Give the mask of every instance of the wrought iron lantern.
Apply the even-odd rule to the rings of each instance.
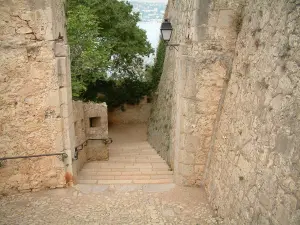
[[[169,19],[165,19],[163,23],[161,25],[161,29],[160,27],[161,33],[161,38],[166,42],[170,49],[173,48],[174,48],[178,51],[179,50],[175,47],[180,45],[178,44],[169,44],[170,39],[171,40],[173,28],[171,22],[170,23]]]
[[[163,23],[161,25],[161,29],[160,27],[161,32],[161,36],[162,38],[165,42],[169,42],[171,38],[173,29],[171,24],[168,19],[165,19]]]

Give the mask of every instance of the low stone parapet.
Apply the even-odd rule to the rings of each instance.
[[[73,101],[73,109],[74,121],[76,154],[74,166],[74,172],[78,173],[81,169],[85,162],[90,161],[103,161],[108,160],[108,145],[110,141],[108,137],[108,131],[107,108],[106,103],[93,103],[91,102],[85,103],[81,101]]]

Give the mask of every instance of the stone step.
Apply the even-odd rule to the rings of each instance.
[[[149,144],[148,142],[144,142],[140,143],[134,143],[123,145],[120,144],[116,145],[110,145],[109,154],[109,160],[107,161],[90,162],[85,164],[78,177],[78,183],[88,185],[103,185],[118,184],[123,185],[131,184],[129,185],[158,184],[168,184],[173,183],[173,172],[166,163]]]
[[[153,156],[154,157],[148,156],[149,157],[137,156],[135,157],[131,156],[125,157],[127,156],[110,156],[108,161],[94,162],[90,162],[93,163],[98,163],[109,162],[114,163],[118,162],[123,163],[123,162],[132,163],[136,162],[141,163],[145,162],[146,163],[156,163],[154,162],[161,163],[165,163],[165,162],[161,157],[157,157]]]
[[[120,144],[112,143],[109,147],[113,149],[114,148],[140,148],[148,147],[152,148],[152,146],[147,142],[136,142],[132,143],[126,143]]]
[[[109,155],[112,156],[153,156],[158,154],[154,152],[153,152],[109,152]]]
[[[158,168],[169,169],[168,165],[167,164],[163,162],[159,163],[134,163],[122,162],[124,163],[116,162],[111,162],[107,161],[109,162],[93,163],[91,163],[84,165],[83,169],[99,169],[103,168],[114,169],[133,168],[140,168],[138,169],[145,168]]]
[[[137,155],[133,156],[111,156],[110,155],[109,160],[112,159],[163,159],[158,155],[151,155],[147,156],[141,155]]]
[[[116,158],[123,159],[121,158],[125,159],[123,158],[128,159],[155,159],[153,158],[158,159],[163,159],[161,158],[156,155],[139,155],[129,154],[131,155],[127,154],[111,154],[110,153],[109,158]]]
[[[153,152],[152,153],[150,152],[109,152],[109,155],[112,156],[117,156],[115,157],[120,156],[120,157],[123,156],[141,156],[139,157],[144,156],[156,156],[157,154]]]
[[[147,159],[137,159],[133,158],[129,159],[131,158],[125,159],[118,159],[111,157],[109,160],[109,162],[116,162],[125,163],[123,162],[132,163],[164,163],[164,160],[160,158],[149,159],[145,158]]]
[[[91,175],[93,176],[87,175],[82,175],[77,178],[80,180],[149,180],[166,179],[173,179],[173,175]]]
[[[91,168],[87,169],[83,169],[80,171],[85,173],[88,172],[157,172],[166,171],[170,171],[170,169],[162,168],[120,168]]]
[[[156,152],[154,148],[150,147],[146,147],[140,148],[142,147],[137,148],[133,147],[125,147],[121,148],[109,147],[109,151],[154,151]]]
[[[118,176],[122,175],[126,176],[143,175],[173,175],[173,171],[163,170],[165,171],[99,171],[92,171],[88,170],[90,171],[81,171],[79,174],[80,178],[82,176]]]
[[[131,151],[136,152],[140,152],[145,151],[143,152],[152,151],[157,153],[155,149],[151,148],[137,148],[139,149],[133,148],[120,148],[122,149],[112,148],[114,149],[109,148],[109,151],[112,152],[116,151],[129,152]]]
[[[109,155],[109,159],[111,157],[116,158],[114,157],[122,158],[120,157],[131,158],[140,158],[138,159],[145,158],[157,158],[159,157],[155,157],[158,155],[150,154],[145,155],[147,154],[118,154],[110,153]]]
[[[78,183],[81,184],[158,184],[173,183],[173,178],[171,179],[156,179],[134,180],[78,180]]]
[[[157,152],[152,148],[136,148],[138,149],[134,148],[109,148],[109,151],[125,151],[123,152],[130,151],[152,151]]]

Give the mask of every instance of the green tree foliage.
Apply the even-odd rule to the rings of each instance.
[[[90,8],[82,5],[76,5],[69,7],[68,16],[68,24],[67,28],[68,36],[68,41],[70,46],[70,50],[72,77],[72,82],[73,96],[78,98],[86,91],[89,84],[105,77],[107,69],[110,65],[110,57],[109,52],[110,46],[106,43],[97,40],[99,36],[97,17],[90,13]]]
[[[138,103],[143,96],[148,95],[153,88],[158,84],[162,69],[163,60],[161,56],[164,49],[160,43],[158,57],[153,68],[152,67],[146,72],[143,63],[143,57],[148,56],[154,51],[147,39],[145,31],[140,29],[137,25],[139,21],[139,14],[134,12],[132,5],[125,1],[113,0],[68,0],[67,5],[67,23],[68,39],[71,51],[71,64],[73,96],[75,99],[88,100],[99,102],[106,101],[109,107],[116,107],[125,103],[134,104]],[[147,74],[152,77],[147,81]]]
[[[150,44],[147,40],[147,37],[145,31],[140,29],[136,24],[140,21],[139,14],[132,11],[133,9],[132,5],[126,2],[115,0],[94,0],[89,6],[94,9],[95,14],[99,19],[99,28],[101,31],[102,36],[112,47],[110,53],[113,59],[113,68],[117,74],[123,74],[125,69],[131,71],[129,65],[137,66],[142,63],[141,56],[149,56],[153,51]]]
[[[156,55],[155,61],[153,66],[147,68],[147,72],[146,75],[148,79],[151,83],[151,87],[152,91],[155,91],[157,89],[163,70],[164,63],[166,51],[166,45],[164,41],[160,40],[157,50]]]
[[[109,108],[115,108],[121,106],[125,103],[130,104],[138,104],[143,97],[150,94],[151,86],[150,82],[142,81],[141,79],[125,77],[117,80],[112,79],[104,80],[99,80],[89,86],[87,91],[85,92],[84,99],[96,102],[106,102]]]

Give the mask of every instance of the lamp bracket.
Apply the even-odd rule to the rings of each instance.
[[[178,44],[167,44],[167,46],[169,46],[170,51],[173,47],[176,51],[180,50],[176,47],[181,46]]]

